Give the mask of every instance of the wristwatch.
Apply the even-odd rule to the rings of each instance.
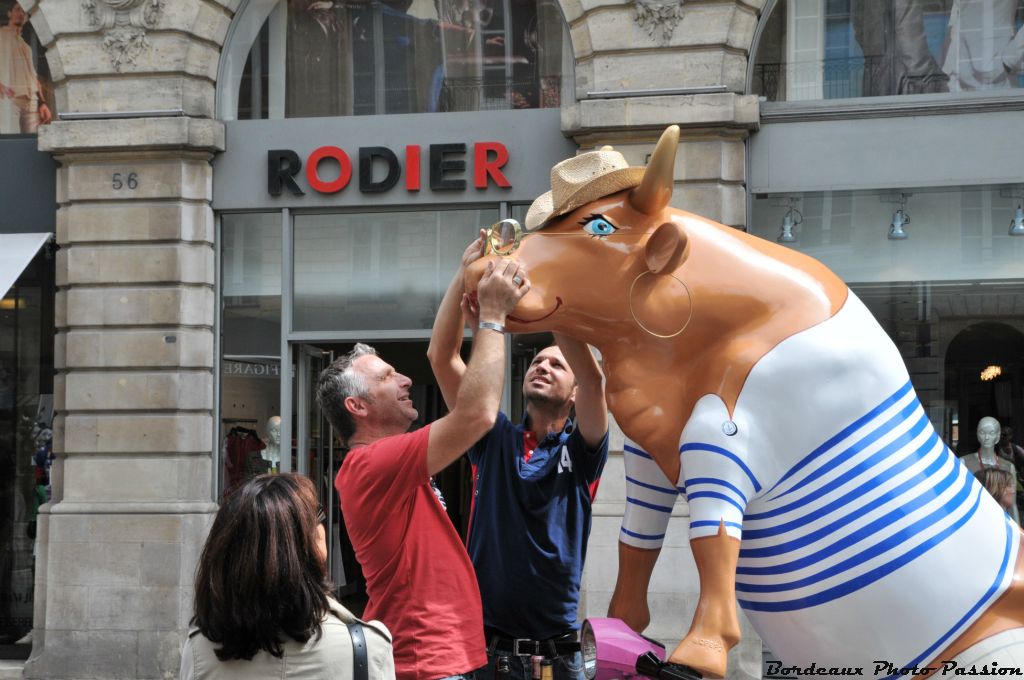
[[[480,321],[478,327],[480,329],[487,329],[491,330],[496,331],[503,334],[505,333],[505,329],[503,325],[499,323],[484,321]]]

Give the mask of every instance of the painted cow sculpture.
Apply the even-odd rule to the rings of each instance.
[[[627,437],[625,457],[628,501],[620,537],[620,570],[610,610],[639,631],[649,623],[646,592],[673,504],[680,493],[689,503],[691,546],[700,577],[700,598],[689,631],[669,658],[714,677],[725,676],[728,650],[738,642],[737,601],[771,650],[788,665],[875,669],[874,660],[890,661],[894,668],[920,666],[980,650],[999,649],[1024,664],[1024,556],[1021,533],[938,437],[918,400],[898,351],[865,307],[837,276],[811,257],[669,206],[678,127],[664,133],[640,182],[556,216],[523,238],[513,256],[527,269],[531,288],[507,323],[514,332],[559,331],[592,344],[603,354],[609,407]],[[484,260],[467,272],[467,288],[474,291]]]

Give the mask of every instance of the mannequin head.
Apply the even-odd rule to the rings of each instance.
[[[52,440],[52,429],[43,426],[36,435],[35,442],[37,447],[43,446]]]
[[[276,415],[271,417],[267,420],[266,427],[267,437],[270,443],[276,447],[280,445],[281,435],[281,417]]]
[[[1000,438],[1000,424],[994,417],[983,417],[979,422],[977,428],[977,436],[981,449],[985,449],[992,450]]]

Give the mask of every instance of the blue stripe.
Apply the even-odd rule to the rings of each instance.
[[[767,500],[773,501],[786,496],[791,493],[830,473],[836,464],[863,450],[904,423],[920,406],[920,402],[916,398],[881,425],[873,430],[843,451],[836,454],[830,460],[823,462],[820,467],[786,491]]]
[[[828,515],[851,502],[861,499],[866,494],[926,457],[940,443],[937,431],[933,433],[924,444],[906,456],[894,465],[835,500],[799,518],[779,525],[761,529],[751,529],[744,533],[746,539],[759,539],[787,533]],[[938,472],[945,461],[952,457],[940,454],[925,469],[899,485],[885,492],[875,500],[861,506],[815,533],[818,538],[831,534],[863,515],[873,507],[895,499],[920,482]],[[947,451],[943,445],[939,451]]]
[[[909,380],[902,387],[866,414],[848,426],[807,455],[785,474],[768,492],[774,491],[777,487],[819,456],[826,452],[848,436],[897,402],[912,389],[912,384]]]
[[[934,489],[929,489],[909,503],[868,524],[833,544],[815,553],[785,564],[766,567],[758,574],[781,574],[813,566],[858,543],[876,534],[892,524],[935,499],[936,495],[942,493],[954,483],[959,475],[959,470],[954,466],[951,472]],[[943,507],[931,513],[925,518],[910,525],[893,536],[900,536],[907,532],[913,532],[905,538],[911,538],[956,509],[965,502],[969,494],[972,476],[966,476],[959,492]],[[898,543],[892,536],[884,541],[859,553],[836,566],[847,565],[833,573],[824,572],[811,578],[804,586],[840,572],[881,554],[894,547]],[[791,589],[787,587],[779,587],[778,590]]]
[[[885,564],[875,568],[854,579],[816,594],[797,599],[777,602],[757,602],[746,600],[737,600],[744,609],[754,611],[781,612],[799,610],[826,603],[837,599],[868,586],[914,560],[938,545],[962,527],[975,513],[980,503],[981,494],[986,492],[979,487],[977,496],[972,507],[961,519],[935,536],[895,559]]]
[[[960,632],[959,630],[997,591],[1004,578],[1009,563],[1009,559],[1014,533],[1014,525],[1007,521],[1006,526],[1006,543],[1002,560],[993,583],[983,596],[945,633],[933,644],[913,660],[900,667],[905,668],[913,667],[923,662],[930,661],[936,650],[943,645],[955,634]],[[885,680],[893,680],[897,675],[889,675]]]
[[[723,448],[711,444],[695,442],[686,444],[680,447],[680,454],[684,453],[688,451],[703,451],[717,454],[725,457],[737,464],[751,481],[756,491],[761,491],[761,486],[747,465],[737,456],[731,452]]]
[[[670,488],[662,487],[637,480],[627,475],[625,478],[627,482],[634,484],[638,486],[659,492],[675,496],[679,494],[675,488]]]
[[[737,529],[742,530],[742,525],[734,522],[724,521],[703,520],[701,521],[692,521],[690,524],[690,529],[694,528],[708,526],[713,526],[718,527],[721,523],[728,527],[732,527]]]
[[[633,532],[622,527],[620,531],[625,534],[632,537],[644,540],[660,540],[666,537],[664,533],[656,535],[641,534],[639,533]]]
[[[665,513],[671,513],[673,508],[670,506],[662,506],[649,503],[633,498],[627,497],[627,502],[643,507]]]
[[[824,496],[833,491],[882,462],[908,444],[930,425],[927,415],[922,414],[918,421],[909,430],[892,441],[861,463],[853,467],[845,473],[799,499],[784,506],[760,513],[748,514],[747,519],[751,521],[765,519],[792,511]]]
[[[701,491],[687,494],[688,501],[699,498],[714,498],[726,501],[733,506],[737,508],[741,515],[744,511],[744,507],[731,497],[718,492],[708,491]]]
[[[628,445],[624,445],[624,451],[638,456],[646,459],[653,460],[653,458],[648,454],[639,449]]]
[[[687,480],[687,485],[691,486],[702,484],[711,484],[725,487],[736,493],[745,505],[749,502],[744,492],[734,485],[724,480],[707,477],[699,477]],[[682,491],[685,492],[685,486]]]

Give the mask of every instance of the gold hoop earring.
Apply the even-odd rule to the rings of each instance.
[[[689,305],[689,313],[686,320],[680,329],[671,334],[663,334],[657,333],[649,329],[640,321],[635,312],[633,306],[634,289],[641,278],[646,275],[657,275],[649,271],[643,271],[637,275],[630,287],[628,301],[630,312],[637,326],[647,333],[655,337],[665,339],[673,338],[681,334],[688,326],[692,318],[693,309],[692,296],[687,285],[673,274],[668,274],[663,276],[669,276],[681,285],[685,291]]]

